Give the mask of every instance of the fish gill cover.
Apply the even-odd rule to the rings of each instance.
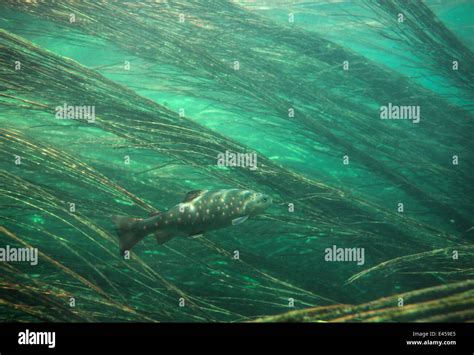
[[[465,30],[473,25],[471,1],[448,2],[364,1],[359,2],[281,1],[166,1],[152,2],[3,0],[0,5],[0,106],[1,132],[0,319],[4,321],[133,321],[160,322],[315,321],[319,322],[474,321],[474,264],[473,103],[474,63],[473,44]],[[164,215],[180,203],[198,203],[202,190],[248,189],[273,199],[273,205],[254,217],[237,219],[227,228],[204,230],[191,238],[175,237],[160,245],[149,235],[121,256],[112,216],[142,217]],[[226,208],[234,202],[224,200],[211,208]]]

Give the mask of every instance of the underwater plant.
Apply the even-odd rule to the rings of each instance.
[[[473,232],[472,115],[467,106],[460,106],[397,72],[337,44],[299,26],[278,22],[235,2],[177,1],[156,4],[59,0],[49,3],[6,0],[1,3],[0,58],[1,246],[38,248],[39,265],[1,263],[0,313],[3,320],[98,321],[384,321],[472,321],[472,244]],[[121,257],[111,215],[145,216],[181,202],[188,191],[225,188],[253,189],[273,197],[274,205],[254,220],[193,239],[174,238],[160,247],[152,238],[145,238],[127,258]],[[437,21],[426,5],[408,5],[394,0],[382,6],[367,1],[368,8],[387,24],[393,11],[407,11],[421,20],[395,31],[406,46],[418,45],[413,55],[457,85],[467,99],[472,98],[472,72],[453,72],[443,67],[445,57],[464,57],[471,64],[472,52],[445,27],[437,26],[436,37],[427,36],[427,25]],[[420,108],[419,123],[381,119],[380,110],[393,104]],[[256,169],[217,165],[218,156],[229,152],[257,154]],[[363,252],[364,258],[347,260],[324,256],[337,247]],[[106,47],[106,59],[94,58],[97,48]],[[221,127],[202,116],[219,116]],[[400,296],[410,306],[398,307]]]

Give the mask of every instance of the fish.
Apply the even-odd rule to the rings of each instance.
[[[146,236],[154,234],[159,245],[163,244],[175,237],[187,237],[196,238],[209,231],[238,225],[243,223],[248,219],[264,212],[272,203],[272,198],[268,195],[251,190],[237,189],[222,189],[218,190],[195,190],[188,192],[182,202],[163,212],[153,212],[146,218],[132,218],[127,216],[115,215],[111,217],[114,222],[119,241],[121,255],[123,255]]]

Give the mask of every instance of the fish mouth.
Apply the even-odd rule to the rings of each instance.
[[[269,199],[267,203],[266,202],[266,206],[265,209],[269,208],[273,203],[273,201],[271,197],[269,197]]]
[[[245,203],[250,205],[249,206],[252,211],[253,216],[254,215],[259,214],[266,210],[266,209],[272,205],[273,201],[273,199],[268,195],[259,193],[255,193],[249,197]]]
[[[263,195],[261,199],[263,206],[263,208],[264,210],[271,206],[273,202],[273,199],[268,195]]]
[[[268,195],[263,195],[262,198],[263,202],[269,205],[271,205],[273,201],[273,199]]]

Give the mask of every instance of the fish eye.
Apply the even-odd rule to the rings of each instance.
[[[266,198],[268,197],[263,197],[262,201],[264,202],[262,203],[266,203],[268,199]]]

